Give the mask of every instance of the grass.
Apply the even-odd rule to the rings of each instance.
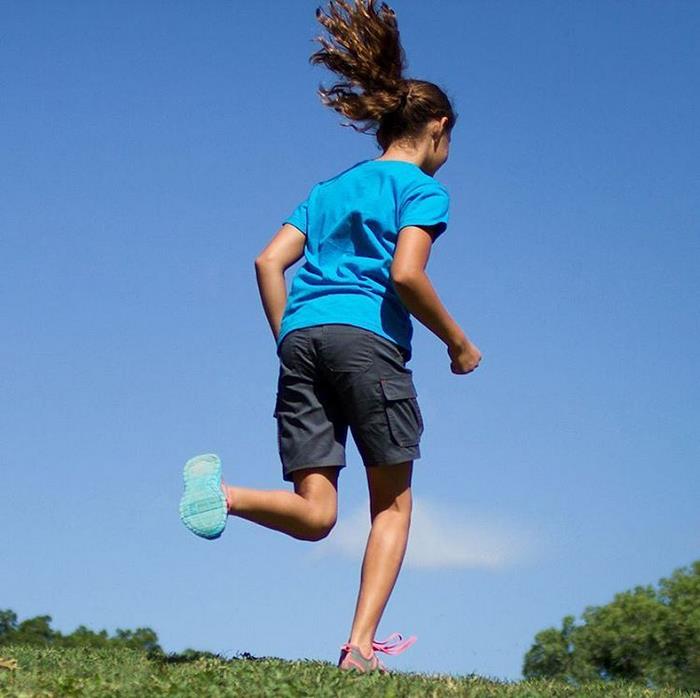
[[[639,696],[680,697],[700,695],[669,689],[654,691],[632,684],[590,684],[576,688],[561,682],[543,680],[514,682],[501,682],[472,675],[458,676],[396,672],[387,676],[377,674],[361,675],[341,671],[328,662],[311,660],[291,661],[268,657],[256,658],[245,653],[229,660],[203,651],[149,657],[141,651],[123,649],[61,648],[21,645],[1,645],[0,658],[17,660],[17,669],[0,669],[0,697],[17,698],[62,698],[68,696],[112,696],[125,697],[180,696],[184,697],[263,696],[288,697],[317,696],[329,698],[359,696],[382,698],[409,697],[423,698],[449,696],[528,698],[571,696],[582,697],[634,697]]]

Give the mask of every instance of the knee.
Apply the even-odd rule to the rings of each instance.
[[[311,541],[318,541],[327,537],[333,529],[336,523],[337,517],[334,512],[328,513],[322,512],[315,515],[310,522],[305,539]]]
[[[388,502],[377,503],[371,501],[370,508],[370,515],[372,522],[379,516],[382,518],[389,518],[393,520],[405,520],[410,523],[412,512],[412,501],[410,497],[405,497],[399,500],[395,499]]]

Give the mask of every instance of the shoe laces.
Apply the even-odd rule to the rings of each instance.
[[[416,642],[417,638],[416,636],[410,636],[404,640],[402,634],[395,632],[383,641],[379,641],[373,640],[372,644],[373,650],[392,655],[397,655],[403,652]]]
[[[381,652],[392,655],[398,655],[407,649],[416,642],[417,636],[410,636],[404,640],[403,636],[399,633],[395,632],[383,641],[373,640],[372,645],[374,651]],[[377,657],[379,666],[384,673],[390,673],[387,668]]]
[[[400,633],[395,632],[385,639],[380,641],[376,640],[372,640],[372,648],[374,652],[381,652],[392,655],[397,655],[403,652],[416,642],[417,636],[411,636],[405,639]],[[381,670],[386,673],[390,673],[386,667],[377,656],[378,665]],[[351,647],[348,642],[341,647],[342,650],[350,651]]]

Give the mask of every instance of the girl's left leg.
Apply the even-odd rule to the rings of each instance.
[[[299,540],[316,541],[327,536],[337,521],[337,483],[339,470],[339,466],[327,466],[293,471],[294,485],[294,493],[284,490],[262,490],[226,485],[229,506],[228,513],[289,535]]]
[[[400,464],[376,466],[366,468],[370,499],[370,512],[372,524],[362,565],[360,588],[348,643],[356,645],[366,658],[372,656],[372,643],[381,618],[400,571],[408,543],[412,509],[412,494],[411,487],[413,460]]]

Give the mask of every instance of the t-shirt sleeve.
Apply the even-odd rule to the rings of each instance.
[[[400,208],[399,223],[398,229],[411,225],[418,226],[435,226],[433,235],[435,239],[445,231],[448,223],[450,198],[448,191],[443,185],[436,181],[422,183],[409,191]]]
[[[290,223],[298,229],[305,235],[307,234],[308,220],[308,198],[301,202],[283,222],[283,223]]]

